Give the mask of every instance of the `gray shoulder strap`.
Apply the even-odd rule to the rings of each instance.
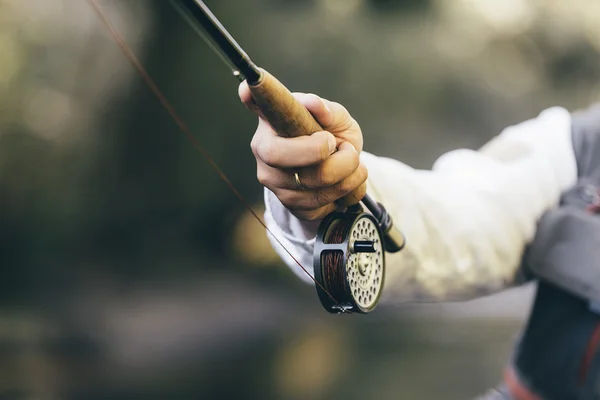
[[[533,274],[577,296],[595,303],[600,303],[600,217],[591,215],[576,207],[563,207],[557,210],[549,212],[543,217],[539,224],[538,233],[527,254],[526,264]]]
[[[572,120],[572,131],[573,143],[579,174],[580,177],[585,176],[589,177],[594,176],[600,178],[600,102],[584,110],[573,113]]]

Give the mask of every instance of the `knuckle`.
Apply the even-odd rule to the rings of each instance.
[[[359,200],[363,198],[366,194],[367,193],[367,189],[366,185],[361,185],[359,189],[360,189],[357,194],[359,198]]]
[[[255,156],[258,156],[259,142],[260,142],[258,134],[255,134],[252,139],[250,143],[250,147],[252,151]]]
[[[342,117],[340,121],[341,127],[345,130],[351,130],[357,123],[356,121],[344,107]]]
[[[349,160],[352,166],[352,170],[354,171],[359,167],[361,163],[360,160],[360,156],[358,152],[352,152],[349,157]]]
[[[312,150],[313,155],[316,160],[321,161],[325,160],[329,155],[329,149],[326,141],[319,140],[314,142]]]
[[[342,104],[338,102],[333,101],[332,104],[339,109],[339,111],[345,114],[349,115],[349,113],[346,107]]]
[[[367,169],[364,164],[360,164],[356,171],[352,176],[345,179],[338,184],[335,188],[337,195],[344,196],[351,192],[356,190],[366,181],[368,177],[368,173]]]
[[[360,163],[358,168],[357,170],[359,183],[361,184],[365,182],[368,178],[368,170],[366,166],[364,164]]]
[[[274,143],[270,141],[268,142],[262,142],[262,145],[258,149],[259,155],[262,160],[267,164],[271,166],[277,166],[280,161],[280,154],[277,147],[272,144]]]
[[[336,110],[338,115],[340,119],[339,119],[341,127],[348,129],[353,125],[355,121],[351,115],[348,109],[342,104],[338,102],[332,102],[332,104]]]
[[[328,195],[326,191],[318,190],[320,191],[315,191],[313,198],[314,205],[318,208],[326,205],[332,202]]]
[[[333,172],[328,168],[319,168],[317,172],[317,184],[321,186],[330,186],[336,183],[335,181]]]
[[[345,121],[347,129],[349,130],[360,125],[358,123],[350,114],[347,114],[347,117]]]
[[[306,93],[305,96],[305,98],[307,102],[315,104],[321,101],[320,97],[317,95],[313,93]]]
[[[346,179],[338,184],[335,189],[337,195],[341,197],[352,191],[357,187],[356,182],[355,182],[351,179]]]
[[[266,187],[270,186],[271,181],[270,177],[268,173],[265,169],[258,166],[257,169],[257,179],[261,185],[265,186]]]

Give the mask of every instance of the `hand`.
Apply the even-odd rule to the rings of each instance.
[[[280,137],[262,117],[260,112],[253,100],[247,84],[243,82],[239,88],[239,97],[248,109],[259,116],[258,126],[251,143],[251,147],[257,162],[257,177],[260,183],[273,192],[287,209],[301,220],[314,221],[321,219],[338,208],[336,201],[362,187],[361,191],[367,190],[364,184],[368,175],[366,167],[360,162],[359,156],[363,146],[362,132],[358,124],[342,105],[321,98],[313,94],[294,93],[294,97],[305,106],[324,129],[309,136],[290,138]],[[296,171],[304,188],[299,189],[293,177]],[[355,193],[360,200],[365,193]]]

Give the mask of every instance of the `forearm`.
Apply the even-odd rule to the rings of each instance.
[[[575,183],[577,172],[570,132],[570,115],[563,109],[551,109],[535,119],[505,130],[501,135],[480,151],[460,150],[449,153],[440,158],[431,170],[416,170],[398,161],[363,153],[362,158],[369,170],[368,191],[378,201],[384,204],[407,239],[407,245],[401,252],[387,255],[387,271],[383,302],[424,301],[440,301],[469,298],[497,291],[513,283],[518,272],[524,249],[534,236],[537,222],[543,213],[558,204],[561,193]],[[292,249],[311,274],[314,231],[287,212],[272,194],[267,193],[267,222],[285,246]],[[311,280],[276,242],[275,248],[289,266],[306,280]]]

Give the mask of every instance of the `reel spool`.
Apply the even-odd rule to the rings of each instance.
[[[373,215],[365,213],[359,204],[344,213],[338,212],[331,213],[320,224],[315,243],[314,260],[314,267],[315,279],[330,295],[329,295],[317,284],[317,293],[324,308],[331,313],[353,312],[366,314],[374,310],[380,298],[384,286],[385,266],[385,248],[382,240],[384,236],[377,220]]]

